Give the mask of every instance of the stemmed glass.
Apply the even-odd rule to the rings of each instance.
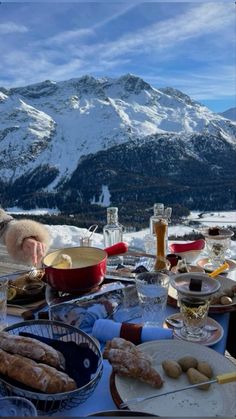
[[[60,298],[59,291],[53,288],[47,282],[45,290],[45,298],[48,308],[48,314],[49,320],[53,320],[52,315],[52,307],[58,303]]]

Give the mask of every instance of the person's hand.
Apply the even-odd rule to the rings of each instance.
[[[42,259],[45,254],[45,244],[38,241],[34,238],[32,237],[31,237],[23,239],[22,248],[24,254],[26,258],[27,259],[32,261],[33,266],[38,266],[40,263]]]

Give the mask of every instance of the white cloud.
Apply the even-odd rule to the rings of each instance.
[[[168,7],[173,7],[172,18],[157,21],[144,27],[145,20],[140,20],[139,29],[133,24],[122,26],[122,18],[120,32],[116,31],[114,36],[112,29],[112,23],[123,16],[127,17],[127,12],[136,7],[131,1],[128,6],[124,3],[113,13],[88,27],[58,32],[45,39],[28,38],[21,48],[5,48],[5,43],[0,64],[0,74],[8,74],[8,81],[0,82],[3,86],[22,85],[50,79],[57,81],[81,76],[85,74],[102,75],[117,75],[127,72],[132,72],[139,75],[156,87],[167,85],[178,88],[196,100],[226,97],[232,97],[235,84],[235,69],[233,65],[235,34],[235,3],[213,2],[204,2],[186,3],[186,10],[182,8],[180,13],[176,4],[168,3]],[[0,24],[0,33],[27,32],[27,27],[11,22]],[[110,31],[111,37],[106,41],[102,41],[99,35],[103,34],[103,28]],[[183,65],[179,67],[180,60],[184,62],[185,58],[195,64],[195,68]],[[135,10],[129,15],[136,17]]]
[[[0,34],[3,35],[14,33],[23,33],[28,32],[28,28],[26,26],[17,24],[9,21],[10,22],[0,23]]]
[[[156,23],[148,27],[121,37],[119,40],[102,45],[97,45],[97,51],[103,51],[102,55],[107,58],[135,52],[139,49],[144,51],[150,49],[157,51],[165,51],[166,48],[175,48],[178,55],[178,44],[201,37],[205,35],[209,35],[235,21],[235,8],[234,4],[230,5],[226,7],[223,3],[219,4],[205,3],[194,7],[185,13],[165,21]]]
[[[211,100],[231,97],[235,96],[235,91],[232,90],[232,86],[235,86],[236,81],[235,66],[221,64],[217,68],[209,66],[200,72],[187,71],[183,72],[174,71],[170,74],[165,73],[165,76],[154,76],[145,74],[145,80],[157,88],[163,86],[169,86],[177,88],[187,94],[193,99],[198,101],[205,100]]]
[[[60,44],[68,42],[76,42],[84,37],[91,36],[89,35],[94,35],[96,30],[112,22],[126,14],[126,13],[136,6],[132,5],[127,6],[127,5],[121,3],[121,10],[115,13],[113,13],[108,17],[100,21],[89,27],[71,30],[67,31],[63,31],[54,36],[51,37],[44,41],[43,42],[44,45],[51,45]]]

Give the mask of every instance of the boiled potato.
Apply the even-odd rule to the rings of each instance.
[[[166,360],[162,362],[162,366],[165,372],[169,377],[174,378],[179,378],[179,377],[182,373],[182,369],[180,365],[174,360]]]
[[[198,360],[195,358],[191,356],[184,356],[177,361],[178,363],[181,367],[184,372],[185,372],[190,368],[196,368],[198,364]]]
[[[187,371],[187,375],[188,379],[191,384],[196,384],[204,382],[209,380],[209,378],[205,375],[198,371],[197,369],[193,368],[189,368]],[[206,390],[208,390],[210,386],[210,384],[205,384],[201,386],[199,386],[199,389]]]
[[[206,376],[210,379],[213,375],[213,371],[211,367],[207,362],[203,361],[199,361],[197,366],[197,370],[201,373]]]
[[[222,296],[220,300],[220,301],[222,305],[227,305],[232,303],[232,299],[230,297],[226,296]]]

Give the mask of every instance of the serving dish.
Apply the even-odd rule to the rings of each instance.
[[[232,303],[226,304],[225,305],[219,304],[211,304],[209,308],[209,313],[225,313],[229,312],[236,311],[236,294],[232,299]],[[218,275],[216,278],[220,283],[221,285],[220,292],[225,291],[223,290],[228,289],[234,285],[235,285],[235,281],[234,281],[227,277],[222,275]],[[168,297],[168,304],[174,307],[177,307],[177,291],[170,285],[169,284]]]
[[[31,270],[19,271],[15,272],[1,276],[8,280],[8,291],[7,300],[9,304],[16,305],[22,305],[27,304],[38,301],[44,298],[45,287],[45,283],[43,282],[44,274],[44,269],[36,269],[33,274]]]
[[[229,266],[229,268],[225,270],[225,274],[226,273],[230,272],[236,269],[236,261],[231,259],[225,259],[225,262],[227,262]],[[208,272],[212,272],[213,269],[206,269],[204,268],[207,263],[209,262],[209,258],[203,258],[197,261],[197,265],[204,269]]]
[[[45,414],[45,412],[50,414],[57,411],[71,408],[77,406],[89,398],[95,389],[101,377],[103,366],[102,356],[97,342],[86,333],[74,327],[60,322],[43,320],[30,321],[18,323],[3,330],[11,334],[18,335],[22,333],[28,333],[41,338],[47,338],[62,342],[73,342],[82,347],[86,345],[88,351],[95,356],[97,360],[95,369],[91,372],[90,377],[84,385],[80,386],[75,390],[62,393],[51,394],[47,394],[33,390],[3,376],[0,376],[0,390],[3,395],[8,396],[20,396],[29,399],[36,407],[39,413]],[[75,373],[78,374],[78,358],[73,368]],[[68,361],[69,356],[71,361],[71,353],[65,355],[66,361],[66,366]]]
[[[192,242],[184,243],[171,243],[169,246],[171,253],[176,255],[182,258],[183,259],[185,259],[188,264],[194,263],[199,257],[205,246],[205,242],[202,238]]]
[[[154,389],[148,385],[131,378],[123,377],[113,374],[111,375],[110,384],[111,393],[114,401],[119,408],[120,403],[136,397],[147,396],[156,392],[160,393],[183,387],[189,384],[186,374],[182,374],[178,379],[173,379],[166,376],[162,368],[161,364],[164,360],[169,359],[177,360],[183,356],[190,355],[204,361],[208,362],[213,369],[213,375],[235,371],[235,367],[233,363],[222,355],[215,351],[205,346],[199,344],[177,340],[170,341],[155,341],[143,343],[137,347],[153,358],[153,366],[161,375],[165,381],[164,385],[160,390]],[[234,416],[236,409],[236,401],[235,397],[236,389],[236,382],[222,385],[212,384],[208,391],[203,391],[195,388],[157,398],[134,404],[129,404],[129,410],[137,410],[162,416],[175,417],[191,417],[195,416],[199,417],[212,416]]]

